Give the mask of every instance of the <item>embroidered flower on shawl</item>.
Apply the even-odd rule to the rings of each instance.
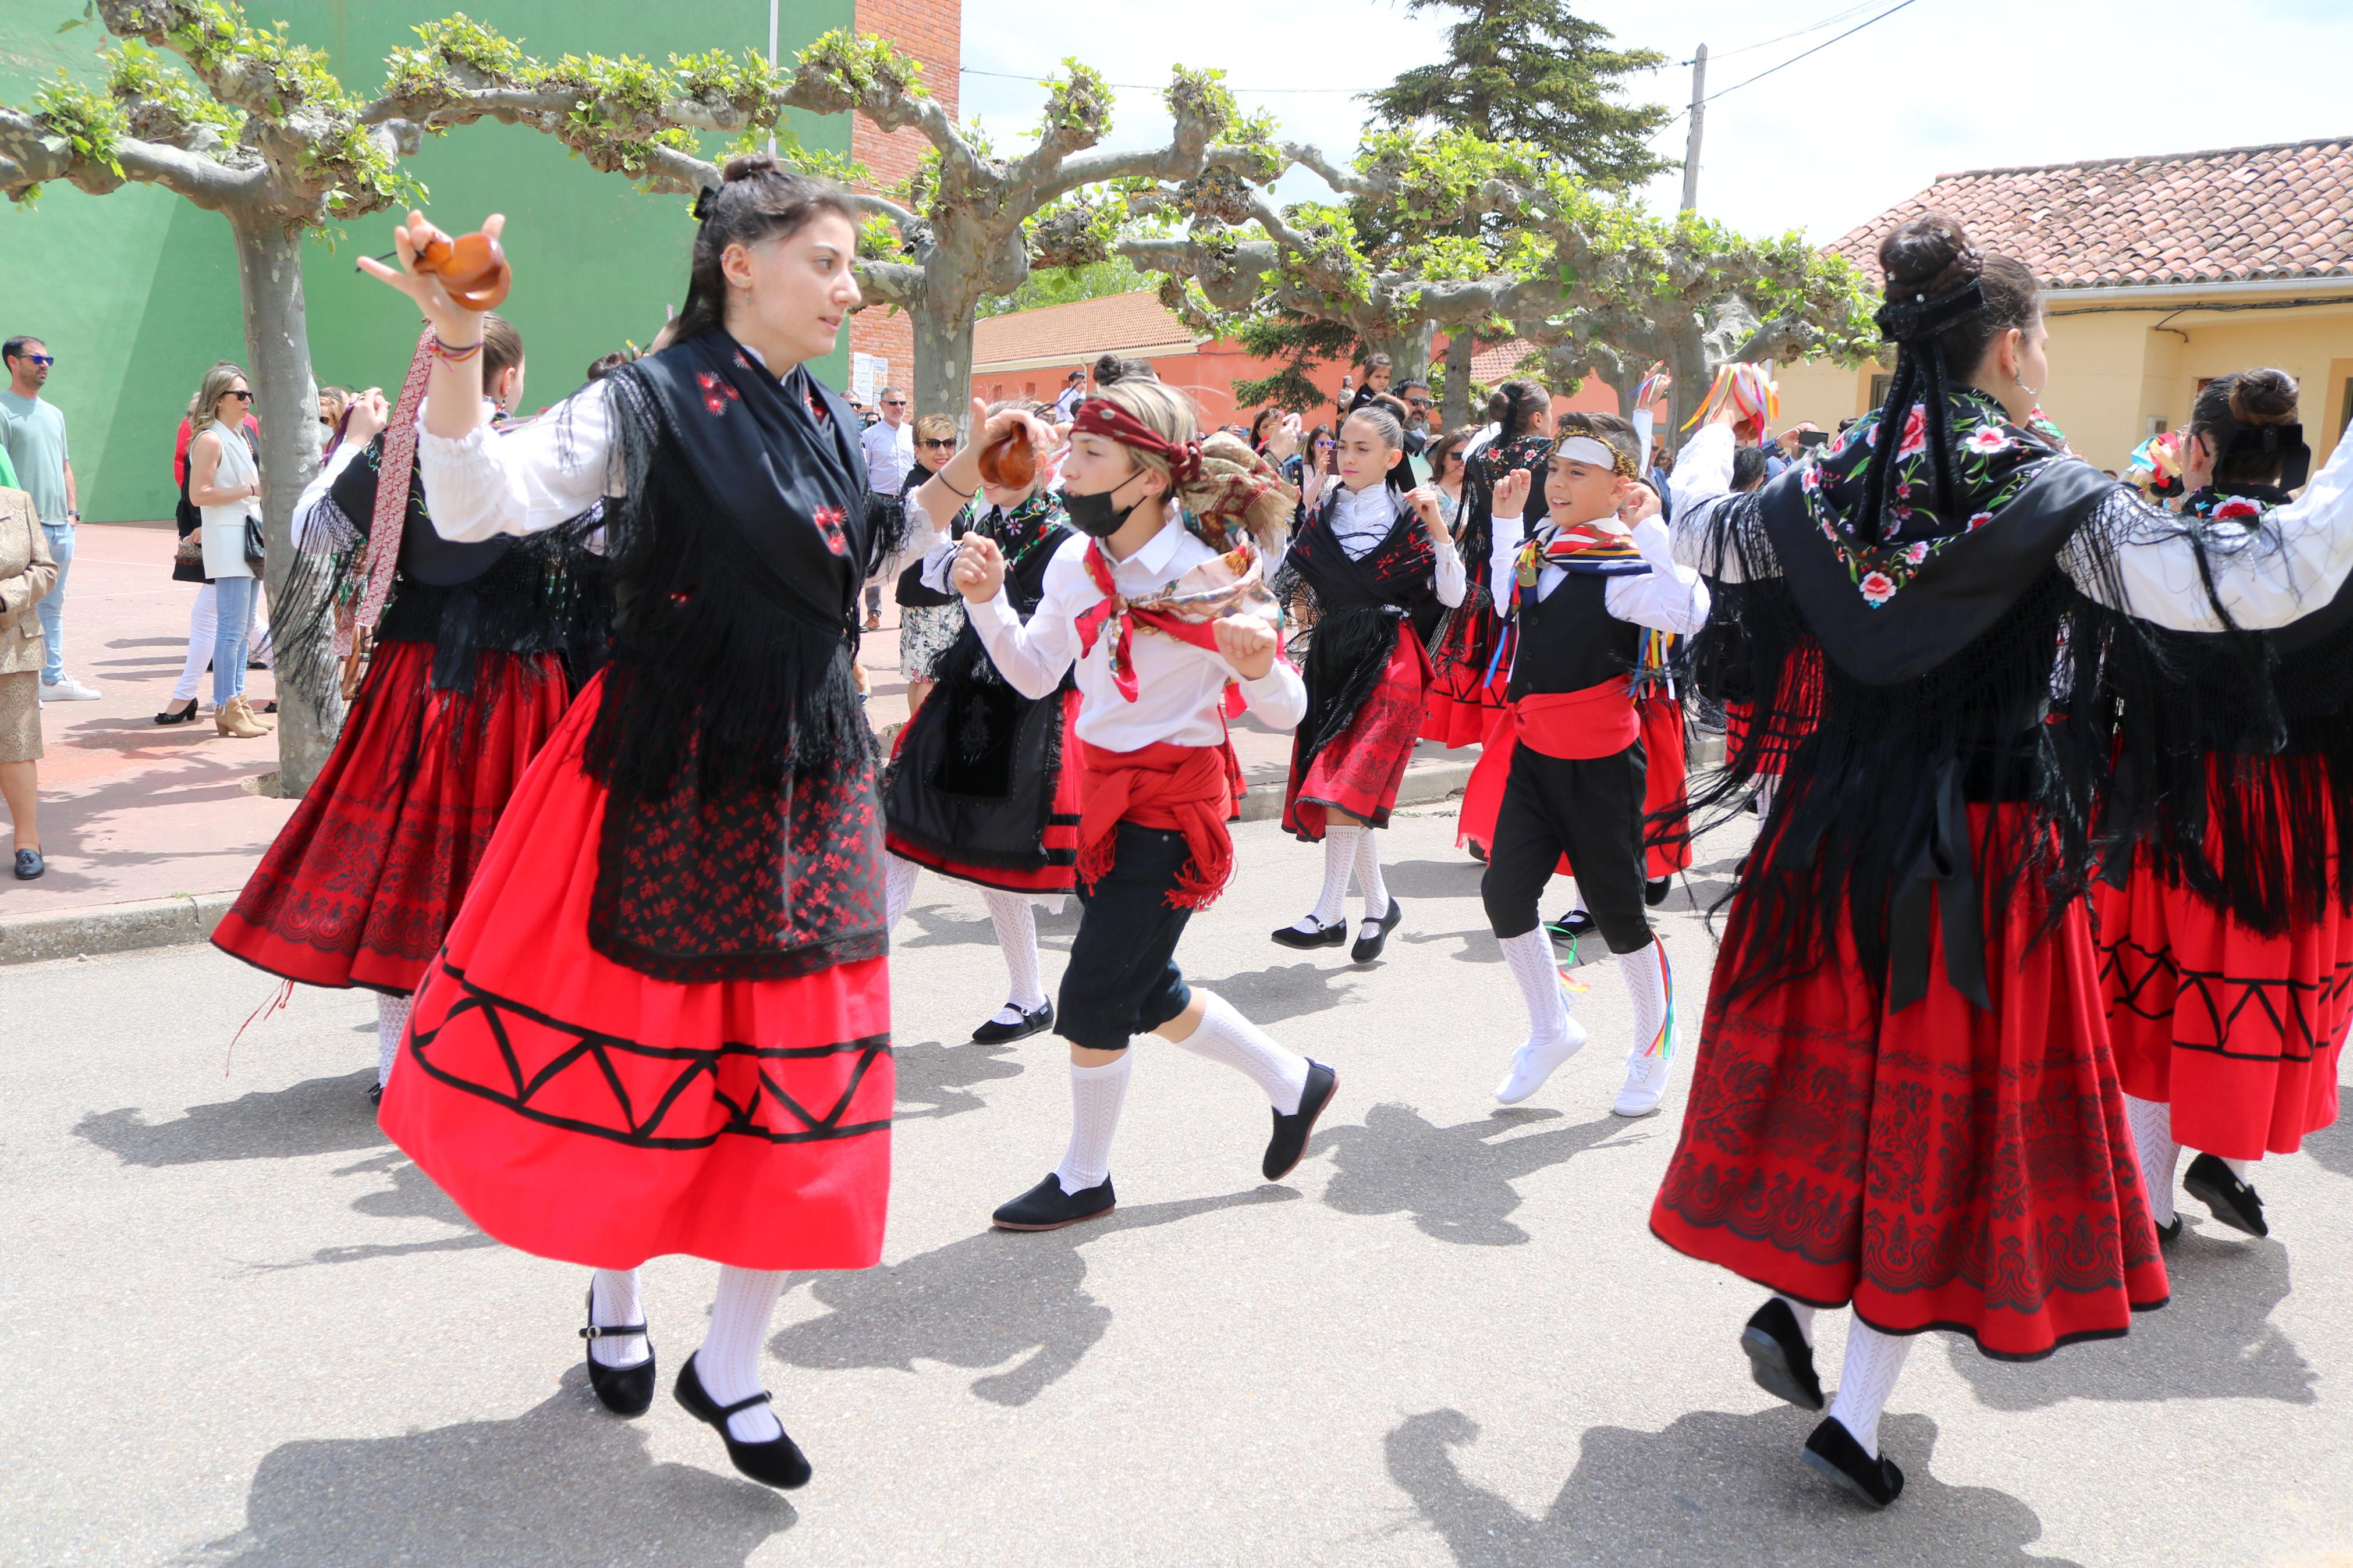
[[[846,515],[843,509],[829,505],[822,505],[814,509],[812,515],[832,553],[839,556],[846,554],[847,542],[842,525]]]
[[[1907,563],[1916,566],[1926,562],[1929,554],[1929,546],[1926,541],[1918,541],[1909,545],[1905,552],[1905,559]]]
[[[1979,455],[1989,455],[2003,450],[2009,444],[2008,438],[1998,426],[1985,426],[1972,432],[1962,443],[1965,449]]]
[[[1967,531],[1974,532],[1992,521],[1992,513],[1989,511],[1978,511],[1969,518],[1967,524]]]
[[[1892,599],[1897,590],[1897,584],[1883,573],[1874,571],[1865,574],[1859,584],[1865,601],[1875,606],[1882,605]]]
[[[2254,501],[2240,496],[2224,500],[2215,506],[2210,515],[2216,521],[2251,521],[2260,517],[2263,509]]]
[[[724,416],[728,402],[740,402],[741,395],[734,385],[708,371],[697,372],[697,382],[702,389],[706,408],[714,416]]]
[[[1909,458],[1925,452],[1926,442],[1926,422],[1925,406],[1915,404],[1907,413],[1897,456],[1899,459]]]

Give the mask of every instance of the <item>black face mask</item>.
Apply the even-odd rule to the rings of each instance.
[[[1062,498],[1066,515],[1072,525],[1090,537],[1105,538],[1117,532],[1142,502],[1140,499],[1123,507],[1115,506],[1113,498],[1126,481],[1105,491],[1084,495],[1065,491]]]

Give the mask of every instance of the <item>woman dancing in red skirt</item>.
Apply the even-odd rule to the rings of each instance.
[[[1997,1358],[2034,1359],[2074,1340],[2116,1336],[2168,1293],[2107,1039],[2084,894],[2094,862],[2087,823],[2095,786],[2117,793],[2113,712],[2129,667],[2154,662],[2137,618],[2185,630],[2281,624],[2335,590],[2353,563],[2353,504],[2306,500],[2231,538],[2147,506],[2032,426],[2034,394],[2047,376],[2039,285],[2023,263],[1979,252],[1952,218],[1930,213],[1897,229],[1880,247],[1888,296],[1878,321],[1899,355],[1889,399],[1824,455],[1746,497],[1727,497],[1732,434],[1720,420],[1689,444],[1675,469],[1678,554],[1719,581],[1742,582],[1760,710],[1745,744],[1695,807],[1737,801],[1768,738],[1801,732],[1761,709],[1811,639],[1823,653],[1824,689],[1734,896],[1701,1037],[1683,1129],[1651,1216],[1662,1240],[1773,1289],[1742,1338],[1759,1384],[1805,1408],[1822,1408],[1810,1332],[1816,1309],[1853,1308],[1837,1399],[1805,1447],[1807,1462],[1871,1505],[1893,1500],[1903,1475],[1877,1448],[1878,1421],[1913,1333],[1957,1329]]]
[[[1349,956],[1357,964],[1376,961],[1401,917],[1401,905],[1385,890],[1375,832],[1386,826],[1419,732],[1433,674],[1423,639],[1443,611],[1465,601],[1466,569],[1440,520],[1435,490],[1410,488],[1402,426],[1388,409],[1371,403],[1350,416],[1341,429],[1338,478],[1318,497],[1303,497],[1303,521],[1290,543],[1281,574],[1295,583],[1315,618],[1303,673],[1309,704],[1296,735],[1282,816],[1284,827],[1303,841],[1325,843],[1323,890],[1311,913],[1272,933],[1273,942],[1300,950],[1339,945],[1348,938],[1344,904],[1352,870],[1364,898],[1364,918]]]
[[[860,588],[884,542],[871,540],[855,418],[805,366],[833,349],[842,318],[858,304],[854,213],[846,193],[746,155],[698,200],[691,281],[672,346],[619,369],[541,420],[502,436],[483,429],[479,411],[480,317],[455,305],[434,275],[371,268],[417,300],[438,339],[418,457],[436,531],[457,541],[535,531],[604,499],[617,605],[612,656],[525,774],[443,950],[427,972],[381,1116],[386,1131],[484,1230],[510,1246],[595,1268],[587,1329],[590,1384],[617,1414],[641,1413],[654,1390],[653,1348],[638,1307],[637,1267],[649,1257],[685,1252],[723,1265],[708,1333],[676,1377],[678,1402],[719,1430],[738,1469],[773,1486],[800,1485],[810,1467],[765,1404],[758,1355],[785,1269],[869,1268],[879,1256],[887,1202],[892,1081],[878,799],[851,667]],[[404,267],[429,232],[416,215],[398,238]]]
[[[2181,1231],[2172,1194],[2182,1146],[2199,1151],[2181,1182],[2223,1225],[2258,1237],[2269,1233],[2262,1199],[2246,1178],[2266,1152],[2292,1152],[2338,1113],[2337,1066],[2353,980],[2353,880],[2342,873],[2346,833],[2353,828],[2353,593],[2266,637],[2280,713],[2247,703],[2243,638],[2170,637],[2177,679],[2125,711],[2126,747],[2138,766],[2167,771],[2168,784],[2149,791],[2158,818],[2126,875],[2097,886],[2094,914],[2108,1020],[2153,1217],[2168,1242]],[[2275,369],[2219,376],[2200,392],[2186,437],[2186,510],[2224,527],[2253,525],[2304,482],[2307,465],[2293,380]]]
[[[291,982],[377,992],[379,1068],[370,1098],[380,1098],[410,1013],[411,995],[445,938],[524,770],[554,731],[601,638],[601,565],[585,546],[596,515],[530,538],[454,544],[434,532],[414,468],[415,414],[431,361],[422,350],[398,405],[388,416],[380,395],[352,405],[350,434],[297,503],[294,521],[309,589],[294,595],[310,616],[281,617],[278,645],[284,662],[330,649],[325,619],[353,599],[359,626],[375,628],[374,652],[333,751],[212,939],[220,949]],[[482,387],[501,416],[518,405],[525,370],[522,340],[511,323],[491,313],[482,318]],[[332,673],[323,668],[295,689],[323,689]]]

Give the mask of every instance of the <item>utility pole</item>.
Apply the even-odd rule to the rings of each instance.
[[[1684,162],[1681,210],[1695,210],[1702,142],[1705,95],[1704,83],[1708,47],[1703,43],[1696,49],[1694,60],[1694,85],[1688,114],[1689,123],[1686,157]]]
[[[768,36],[767,55],[772,72],[777,68],[779,48],[779,0],[769,0],[768,12]],[[767,152],[772,159],[776,155],[776,142],[773,130],[767,140]],[[1686,206],[1689,202],[1687,179]]]

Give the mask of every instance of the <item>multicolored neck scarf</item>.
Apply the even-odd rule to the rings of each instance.
[[[1546,523],[1521,546],[1516,560],[1510,614],[1515,614],[1524,595],[1533,595],[1544,566],[1556,567],[1574,574],[1609,577],[1630,576],[1648,573],[1652,569],[1641,556],[1628,533],[1616,531],[1595,521],[1566,525]]]
[[[1139,689],[1133,661],[1133,635],[1138,626],[1216,652],[1215,620],[1236,615],[1253,615],[1272,622],[1278,617],[1274,598],[1263,583],[1261,558],[1247,540],[1234,551],[1193,570],[1228,576],[1229,581],[1189,590],[1174,585],[1132,601],[1117,590],[1112,562],[1103,552],[1101,540],[1091,540],[1083,560],[1090,580],[1105,597],[1075,619],[1083,658],[1107,631],[1111,637],[1110,665],[1116,689],[1124,701],[1136,701]],[[1228,707],[1232,717],[1234,693],[1229,689]]]
[[[967,528],[992,539],[1004,553],[1008,572],[1016,568],[1030,552],[1057,535],[1065,518],[1059,492],[1042,489],[1007,510],[976,501],[970,504]]]

